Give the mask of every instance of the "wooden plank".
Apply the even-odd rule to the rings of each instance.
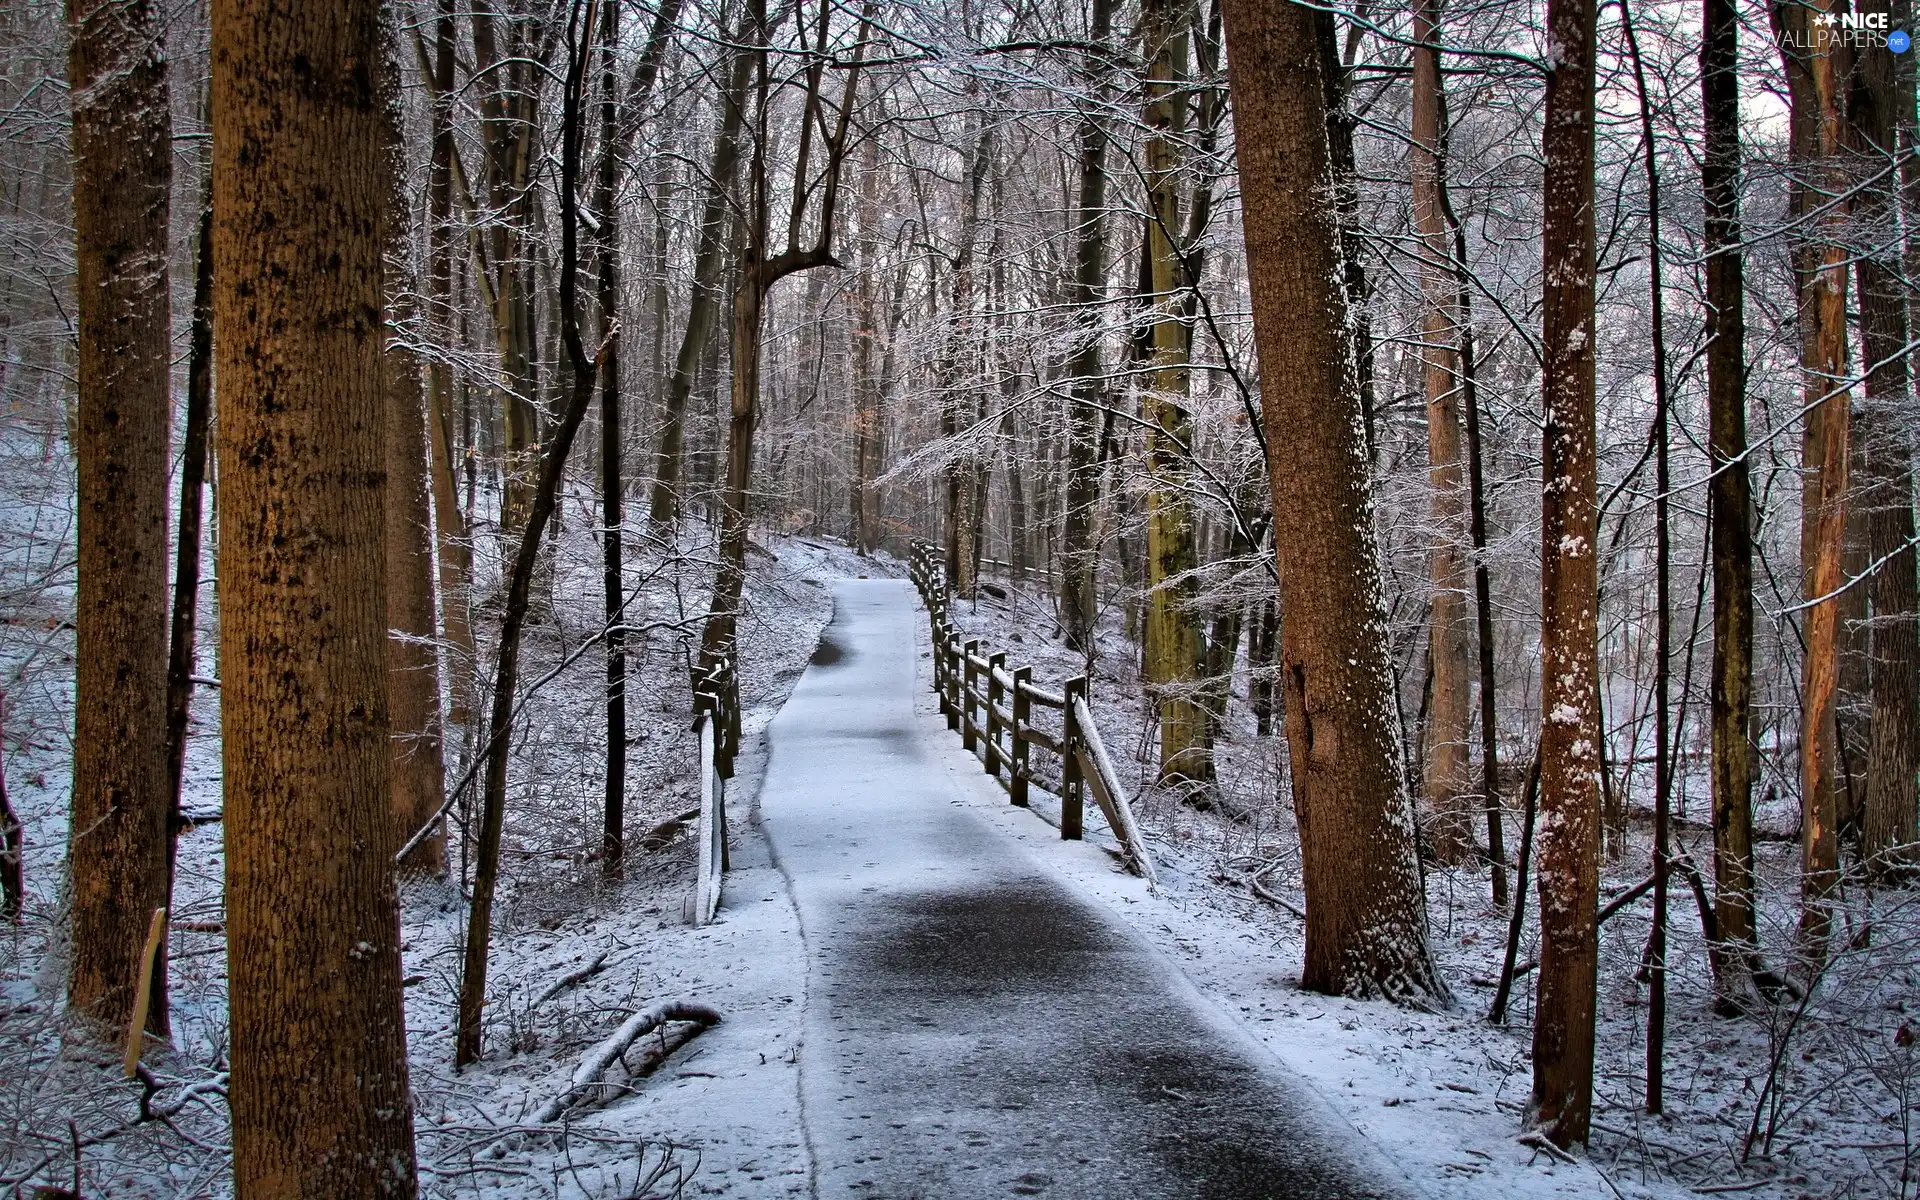
[[[1148,850],[1131,811],[1131,806],[1084,699],[1076,695],[1074,703],[1080,737],[1076,752],[1080,759],[1084,778],[1094,787],[1095,795],[1133,870],[1152,884],[1157,884],[1157,875]]]

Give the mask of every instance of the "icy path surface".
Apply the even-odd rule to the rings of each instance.
[[[1067,1197],[1381,1197],[1411,1194],[1405,1178],[1132,932],[968,808],[925,739],[943,736],[915,718],[915,597],[909,583],[877,580],[837,583],[835,615],[807,672],[768,732],[770,754],[759,814],[804,926],[808,967],[800,1064],[802,1109],[819,1197],[956,1198],[1020,1195]]]

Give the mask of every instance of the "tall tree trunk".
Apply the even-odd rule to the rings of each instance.
[[[1734,0],[1703,0],[1702,87],[1706,134],[1701,172],[1705,204],[1707,357],[1709,425],[1709,530],[1713,572],[1714,646],[1711,686],[1711,782],[1717,940],[1712,956],[1720,1005],[1740,1007],[1752,999],[1751,964],[1756,941],[1751,794],[1755,770],[1751,737],[1753,656],[1753,559],[1752,504],[1747,456],[1744,335],[1744,258],[1741,246],[1738,42],[1739,17]]]
[[[210,203],[203,206],[197,232],[194,295],[191,319],[186,420],[181,456],[179,512],[167,675],[166,740],[169,790],[167,812],[165,905],[172,911],[179,835],[183,828],[184,761],[194,685],[205,485],[212,403],[212,211]],[[163,954],[156,959],[149,1010],[159,1009],[156,1028],[168,1027],[167,959]]]
[[[529,498],[529,509],[509,572],[487,736],[485,740],[481,828],[459,993],[455,1053],[456,1067],[477,1062],[481,1052],[492,912],[504,822],[508,761],[518,679],[521,638],[531,607],[531,593],[543,539],[554,512],[568,454],[594,393],[601,366],[585,353],[578,321],[578,191],[583,127],[581,88],[592,30],[582,28],[582,7],[577,6],[569,13],[568,67],[562,125],[563,148],[560,185],[562,244],[558,301],[571,381],[567,403],[541,447],[538,476]]]
[[[860,272],[854,300],[857,308],[852,351],[854,416],[852,469],[849,483],[850,543],[862,555],[872,553],[876,543],[877,524],[871,502],[877,455],[881,397],[875,353],[881,319],[880,300],[883,284],[879,275],[880,215],[880,138],[871,136],[863,149],[860,197],[856,218]]]
[[[1182,261],[1178,141],[1185,135],[1190,14],[1184,0],[1145,0],[1142,16],[1146,141],[1144,152],[1148,210],[1145,233],[1150,269],[1151,368],[1143,397],[1149,489],[1147,493],[1145,673],[1160,719],[1160,778],[1164,781],[1211,781],[1213,774],[1207,715],[1199,697],[1203,649],[1198,603],[1197,558],[1188,461],[1194,432],[1188,407],[1190,328],[1182,318],[1189,281]]]
[[[391,816],[383,508],[386,498],[381,235],[388,169],[387,120],[374,78],[385,48],[379,3],[351,0],[326,10],[280,10],[236,0],[213,4],[215,338],[221,399],[219,429],[225,822],[234,1188],[243,1197],[412,1197],[415,1183]]]
[[[1447,225],[1442,201],[1445,100],[1439,65],[1439,0],[1420,0],[1413,17],[1412,146],[1414,219],[1421,246],[1420,279],[1423,297],[1422,342],[1429,464],[1432,598],[1429,613],[1429,657],[1432,673],[1432,696],[1423,735],[1424,759],[1421,778],[1429,819],[1429,844],[1436,858],[1448,864],[1467,860],[1473,853],[1469,741],[1472,718],[1472,689],[1465,547],[1469,525],[1463,468],[1457,314]]]
[[[430,334],[442,349],[429,364],[428,421],[433,509],[441,617],[448,653],[446,657],[449,699],[448,721],[464,733],[470,727],[478,657],[471,622],[472,551],[467,520],[457,496],[453,452],[454,377],[449,358],[457,342],[452,275],[454,135],[453,122],[456,25],[452,0],[436,0],[431,111],[431,153],[428,188],[428,297]],[[470,473],[474,448],[470,434],[464,441]]]
[[[1780,29],[1790,95],[1790,144],[1795,167],[1790,206],[1797,220],[1807,221],[1793,252],[1799,307],[1803,393],[1801,576],[1805,600],[1801,740],[1802,830],[1802,908],[1800,924],[1802,967],[1811,975],[1825,960],[1838,874],[1838,793],[1843,786],[1837,731],[1839,602],[1846,525],[1851,401],[1847,384],[1847,328],[1846,165],[1841,156],[1846,58],[1834,30],[1814,24],[1813,15],[1837,10],[1832,0],[1818,0],[1812,5],[1777,3],[1773,14]]]
[[[1916,826],[1916,779],[1920,777],[1920,633],[1917,629],[1908,322],[1895,197],[1899,115],[1902,111],[1895,55],[1861,55],[1850,109],[1863,183],[1857,198],[1860,217],[1854,227],[1879,240],[1856,257],[1863,354],[1869,367],[1857,433],[1863,479],[1858,498],[1866,528],[1871,580],[1866,591],[1871,602],[1871,720],[1866,761],[1861,850],[1868,871],[1882,880],[1897,879],[1920,860]],[[1862,9],[1888,13],[1886,0],[1868,1]]]
[[[971,153],[958,233],[959,244],[954,262],[950,309],[953,324],[943,351],[939,378],[946,394],[941,403],[941,433],[945,438],[958,434],[964,402],[965,362],[974,351],[972,313],[974,303],[973,268],[981,205],[981,197],[993,151],[994,125],[982,122]],[[975,594],[980,514],[978,500],[981,471],[972,449],[958,456],[945,473],[947,530],[946,549],[947,574],[954,596],[971,599]]]
[[[1071,391],[1067,412],[1067,458],[1062,536],[1059,608],[1067,646],[1084,652],[1090,648],[1097,603],[1098,544],[1093,538],[1100,502],[1097,405],[1103,393],[1099,304],[1103,297],[1107,267],[1105,225],[1108,134],[1099,110],[1106,70],[1102,49],[1111,35],[1114,0],[1093,0],[1083,78],[1092,93],[1080,125],[1078,193],[1074,215],[1075,267],[1065,298],[1076,312],[1078,341],[1068,368]]]
[[[619,4],[606,2],[601,10],[601,149],[595,205],[600,227],[597,237],[597,297],[606,348],[600,366],[601,414],[600,481],[602,505],[603,592],[605,623],[605,721],[606,753],[601,860],[603,876],[613,881],[623,877],[627,723],[626,718],[626,680],[625,593],[622,554],[623,490],[621,389],[616,331],[619,327],[619,227],[616,201],[619,118],[616,76]]]
[[[1303,986],[1332,994],[1382,995],[1418,1004],[1446,995],[1429,949],[1410,802],[1398,761],[1386,647],[1376,633],[1385,621],[1367,482],[1366,449],[1358,437],[1361,415],[1335,216],[1322,200],[1332,185],[1320,23],[1331,17],[1299,6],[1228,0],[1224,5],[1239,146],[1243,208],[1275,514],[1286,522],[1276,550],[1284,594],[1281,663],[1295,811],[1300,826],[1308,918]]]
[[[382,71],[383,106],[393,127],[389,132],[388,196],[384,211],[386,344],[384,352],[387,490],[383,505],[387,606],[388,707],[391,730],[391,808],[396,843],[403,843],[438,813],[446,796],[432,535],[428,480],[427,407],[419,361],[395,334],[407,323],[416,287],[410,271],[410,233],[397,64],[388,62]],[[445,835],[436,831],[411,854],[402,869],[436,875],[445,869]]]
[[[132,1015],[143,946],[152,911],[167,903],[167,610],[170,327],[168,230],[172,155],[162,8],[147,1],[68,0],[77,303],[78,590],[75,621],[75,719],[69,857],[72,882],[72,943],[68,1011],[105,1029],[123,1030]],[[166,1035],[165,1006],[149,1010],[149,1030]]]
[[[1542,435],[1542,706],[1539,856],[1540,962],[1533,1047],[1533,1086],[1529,1118],[1560,1146],[1587,1141],[1591,1112],[1597,967],[1597,904],[1603,725],[1598,690],[1598,534],[1595,402],[1594,7],[1592,0],[1549,0],[1547,18],[1548,71],[1544,114],[1543,327],[1545,424]]]
[[[729,231],[735,222],[729,206],[739,169],[742,133],[753,64],[753,55],[741,50],[733,55],[729,80],[721,101],[721,124],[708,173],[709,191],[702,217],[696,254],[691,306],[667,390],[649,509],[649,522],[657,529],[671,525],[679,515],[681,480],[684,471],[686,409],[719,307]]]

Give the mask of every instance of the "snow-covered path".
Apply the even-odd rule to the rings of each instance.
[[[926,739],[939,736],[914,716],[916,599],[904,580],[839,582],[834,617],[806,674],[768,732],[770,754],[759,813],[804,925],[808,966],[800,1093],[819,1197],[951,1198],[1020,1195],[1067,1197],[1369,1197],[1411,1192],[1397,1172],[1133,932],[968,808]]]

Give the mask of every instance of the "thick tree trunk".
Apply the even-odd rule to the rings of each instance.
[[[1801,51],[1782,40],[1790,98],[1790,139],[1794,168],[1791,205],[1795,218],[1811,224],[1801,230],[1793,253],[1799,304],[1803,390],[1801,577],[1805,600],[1801,738],[1802,865],[1801,966],[1811,975],[1825,960],[1838,878],[1838,794],[1844,784],[1837,729],[1840,604],[1835,594],[1842,583],[1847,507],[1851,398],[1847,386],[1847,202],[1847,170],[1842,154],[1845,55],[1834,31],[1814,23],[1814,15],[1837,10],[1830,0],[1808,5],[1778,3],[1773,11],[1778,28],[1809,48]]]
[[[1412,106],[1413,214],[1421,248],[1420,277],[1423,298],[1422,349],[1429,459],[1432,597],[1429,620],[1429,656],[1432,672],[1432,696],[1423,733],[1422,786],[1428,812],[1428,842],[1435,857],[1446,864],[1465,861],[1474,854],[1470,745],[1472,685],[1465,548],[1469,524],[1461,431],[1457,312],[1447,224],[1440,194],[1444,184],[1445,99],[1439,67],[1439,0],[1421,0],[1414,14]]]
[[[1308,917],[1303,986],[1325,992],[1429,1003],[1446,995],[1429,950],[1410,799],[1405,790],[1391,718],[1391,670],[1378,629],[1385,624],[1353,358],[1335,215],[1323,201],[1332,183],[1319,22],[1331,18],[1299,6],[1228,0],[1224,5],[1239,146],[1243,209],[1268,442],[1284,617],[1281,660],[1295,811],[1300,826]]]
[[[1146,142],[1144,150],[1148,210],[1145,235],[1150,271],[1151,368],[1143,398],[1147,468],[1145,676],[1160,716],[1160,780],[1207,782],[1213,775],[1207,716],[1199,696],[1203,648],[1198,602],[1197,559],[1188,463],[1193,431],[1188,405],[1190,331],[1184,320],[1186,273],[1181,258],[1178,140],[1185,135],[1189,15],[1182,0],[1146,0],[1142,15]]]
[[[860,554],[870,554],[876,547],[877,514],[873,509],[873,480],[877,464],[881,398],[875,352],[879,334],[882,281],[879,275],[880,217],[880,139],[872,136],[864,146],[859,206],[857,212],[859,277],[855,287],[856,316],[851,359],[854,410],[853,449],[848,493],[850,514],[849,542]]]
[[[1860,826],[1862,858],[1869,872],[1882,880],[1900,879],[1920,858],[1916,826],[1916,780],[1920,775],[1920,638],[1917,631],[1908,317],[1894,194],[1901,98],[1893,55],[1861,55],[1850,109],[1863,184],[1857,199],[1860,219],[1853,226],[1878,240],[1855,259],[1861,317],[1862,351],[1869,367],[1859,419],[1858,448],[1863,477],[1858,495],[1872,573],[1866,592],[1871,602],[1871,718]],[[1887,13],[1883,0],[1862,7]]]
[[[168,230],[172,155],[162,9],[146,1],[68,0],[77,304],[78,593],[75,608],[76,707],[69,854],[72,883],[72,945],[68,997],[70,1014],[123,1032],[134,1008],[142,950],[153,910],[167,903],[168,785],[166,727],[170,323]],[[149,1009],[149,1030],[165,1036],[165,1008]]]
[[[391,811],[383,508],[387,499],[381,236],[388,169],[387,122],[374,76],[385,46],[379,3],[352,0],[324,11],[280,10],[235,0],[213,4],[215,332],[221,402],[219,428],[225,825],[235,1191],[246,1197],[412,1197],[415,1185]]]
[[[396,843],[403,843],[438,813],[445,798],[445,775],[428,468],[427,407],[419,361],[393,335],[405,322],[415,285],[408,272],[410,236],[396,64],[387,64],[381,78],[389,121],[389,192],[384,213],[387,337],[384,353],[387,491],[384,502],[385,567],[387,574],[387,645],[389,717],[392,732],[391,801]],[[421,843],[401,868],[435,876],[445,869],[445,835],[439,831]]]
[[[1739,204],[1741,161],[1739,121],[1738,12],[1733,0],[1704,0],[1701,61],[1705,140],[1701,171],[1705,208],[1709,452],[1712,475],[1709,485],[1709,528],[1713,575],[1714,643],[1711,685],[1711,780],[1717,943],[1712,955],[1720,1004],[1740,1007],[1752,998],[1751,965],[1756,939],[1751,795],[1755,769],[1751,736],[1753,656],[1753,562],[1752,505],[1747,457],[1744,334],[1744,271]]]
[[[1079,187],[1074,216],[1075,268],[1065,299],[1076,309],[1078,342],[1068,367],[1071,394],[1066,414],[1067,458],[1062,536],[1059,607],[1065,640],[1071,649],[1089,650],[1097,604],[1098,544],[1094,537],[1100,499],[1100,464],[1098,458],[1098,404],[1103,394],[1099,305],[1103,297],[1107,266],[1105,226],[1108,133],[1098,111],[1091,106],[1081,121],[1079,149]],[[1089,33],[1089,45],[1102,48],[1111,35],[1114,0],[1093,0]],[[1097,50],[1088,51],[1082,71],[1097,101],[1107,69]]]
[[[1549,0],[1547,19],[1548,72],[1544,116],[1543,325],[1545,425],[1542,436],[1542,722],[1538,881],[1541,940],[1529,1118],[1560,1146],[1586,1142],[1590,1126],[1596,996],[1598,863],[1604,728],[1598,692],[1597,581],[1598,534],[1595,402],[1595,322],[1594,105],[1595,9],[1592,0]]]

